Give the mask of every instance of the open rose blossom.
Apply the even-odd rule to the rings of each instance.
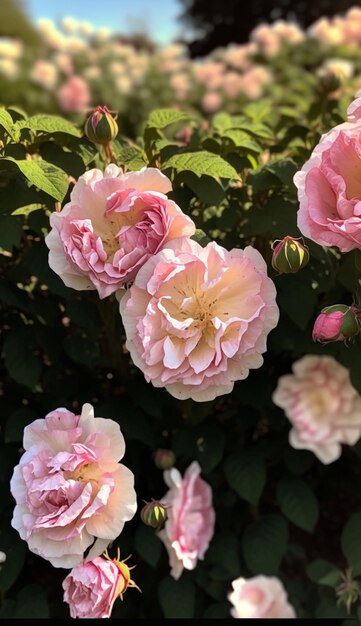
[[[49,250],[49,265],[62,279],[66,285],[78,290],[98,290],[100,298],[105,298],[134,279],[139,269],[150,256],[158,252],[169,239],[194,235],[195,227],[193,221],[183,213],[179,207],[164,194],[172,190],[171,181],[156,168],[144,168],[140,171],[123,174],[120,168],[112,164],[106,167],[104,174],[98,169],[89,170],[79,178],[72,191],[70,200],[61,211],[52,213],[50,220],[52,229],[45,240]]]
[[[247,580],[241,577],[232,582],[233,591],[229,594],[228,599],[233,605],[231,611],[231,615],[235,618],[296,618],[294,609],[288,602],[287,595],[282,583],[278,578],[260,575]]]
[[[295,174],[294,181],[298,189],[298,195],[300,206],[298,213],[298,226],[303,235],[321,245],[336,246],[344,253],[354,249],[361,249],[361,149],[359,140],[361,131],[360,107],[356,101],[354,106],[350,106],[349,115],[354,116],[354,120],[340,124],[322,136],[320,141],[307,161],[299,172]]]
[[[11,491],[16,501],[12,524],[34,553],[48,560],[56,567],[70,568],[82,562],[86,550],[96,540],[87,558],[97,557],[121,532],[125,522],[133,517],[137,507],[133,473],[118,461],[124,456],[125,444],[118,424],[112,420],[94,416],[93,406],[84,404],[80,417],[62,407],[50,413],[43,419],[36,420],[25,428],[23,446],[25,451],[14,471],[11,481]]]
[[[197,401],[206,401],[231,392],[235,381],[246,378],[250,370],[261,366],[263,362],[261,354],[265,352],[267,335],[277,325],[279,313],[275,300],[276,294],[274,284],[267,276],[266,264],[258,251],[250,247],[228,251],[214,242],[203,248],[193,240],[178,239],[147,261],[138,274],[133,285],[120,302],[120,309],[127,336],[127,347],[135,364],[143,371],[147,382],[151,381],[155,387],[165,387],[175,397],[181,399],[191,398]]]
[[[63,581],[64,601],[69,604],[71,618],[109,618],[115,601],[118,597],[122,598],[122,594],[131,586],[139,589],[130,576],[130,568],[123,561],[119,561],[119,554],[117,559],[97,557],[93,560],[82,563],[73,569]]]
[[[354,445],[361,436],[361,397],[351,383],[349,371],[330,356],[307,355],[293,364],[293,374],[285,375],[280,378],[272,399],[275,404],[283,409],[293,425],[289,438],[290,443],[294,448],[311,450],[324,464],[328,464],[340,457],[342,451],[341,444]]]
[[[195,568],[198,559],[203,559],[214,533],[215,513],[212,504],[212,491],[210,487],[200,476],[201,468],[197,462],[193,462],[186,471],[183,478],[177,469],[173,468],[164,472],[164,480],[170,488],[161,501],[167,508],[168,518],[163,529],[157,533],[165,545],[169,555],[169,562],[171,569],[171,576],[175,579],[179,579],[184,569],[191,570]]]

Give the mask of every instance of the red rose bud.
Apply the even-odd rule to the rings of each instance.
[[[158,449],[154,455],[154,462],[157,468],[162,470],[166,470],[170,469],[174,466],[176,459],[174,452],[172,450],[164,449]]]
[[[296,273],[308,264],[309,258],[309,252],[307,247],[298,239],[294,239],[289,236],[287,236],[280,241],[273,243],[273,247],[277,242],[277,244],[273,249],[272,264],[273,268],[281,274]]]
[[[166,508],[163,504],[158,501],[152,500],[152,502],[146,503],[141,512],[141,519],[144,524],[153,528],[158,529],[162,527],[167,518],[167,513]]]
[[[316,319],[313,330],[312,337],[314,341],[324,342],[339,341],[343,341],[357,335],[361,329],[356,307],[338,304],[324,308]]]
[[[106,106],[98,106],[85,122],[84,132],[88,139],[97,144],[106,145],[117,136],[118,130],[118,125]]]

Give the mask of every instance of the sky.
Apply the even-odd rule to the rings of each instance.
[[[181,27],[177,22],[177,16],[181,11],[181,6],[177,0],[26,0],[27,11],[33,21],[46,17],[56,21],[65,16],[71,16],[82,21],[87,21],[98,27],[104,26],[116,31],[126,34],[135,30],[146,30],[155,41],[162,43],[168,43],[181,34]]]

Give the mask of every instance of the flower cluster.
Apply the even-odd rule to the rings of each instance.
[[[80,177],[72,190],[70,202],[59,212],[54,212],[50,217],[51,230],[45,240],[49,248],[49,264],[67,286],[82,290],[97,290],[101,299],[115,292],[120,302],[120,310],[127,337],[127,346],[133,361],[155,387],[164,387],[177,398],[206,401],[231,391],[235,381],[246,378],[250,369],[261,367],[268,333],[276,326],[279,316],[274,285],[267,275],[267,267],[260,254],[253,248],[227,250],[215,243],[209,243],[205,249],[189,238],[195,233],[195,224],[166,194],[171,190],[170,180],[154,168],[144,168],[137,172],[123,173],[116,165],[108,165],[103,174],[100,170],[90,170]]]

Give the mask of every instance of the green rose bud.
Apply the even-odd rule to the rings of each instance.
[[[141,519],[146,525],[156,529],[160,529],[163,525],[167,518],[167,513],[166,508],[163,504],[156,500],[152,500],[151,502],[146,503],[141,512]]]
[[[85,122],[84,132],[88,139],[94,143],[103,145],[107,144],[117,136],[118,130],[118,125],[106,106],[102,107],[98,106]]]
[[[287,235],[285,238],[277,243],[276,241],[272,244],[278,243],[273,249],[272,264],[273,268],[281,274],[296,273],[308,264],[309,258],[309,253],[308,249],[299,239],[295,239]]]

